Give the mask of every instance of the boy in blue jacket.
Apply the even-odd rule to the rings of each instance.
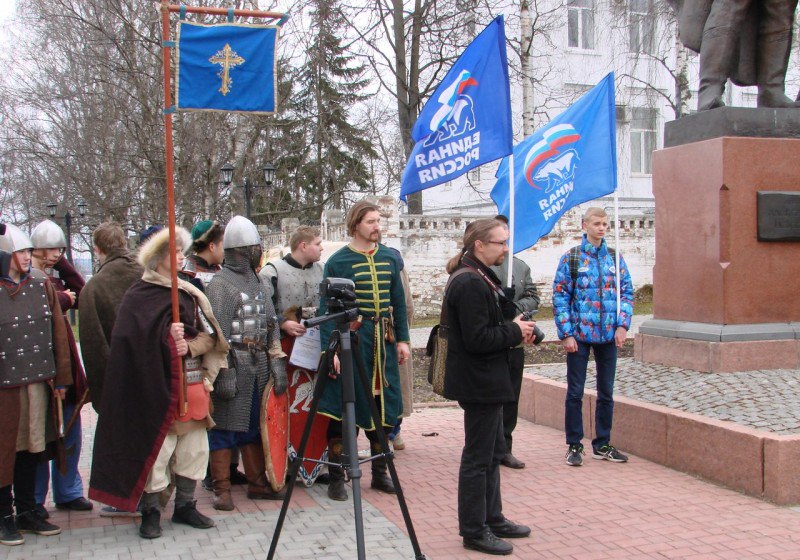
[[[613,410],[613,391],[618,347],[624,345],[633,313],[633,289],[630,275],[623,259],[619,257],[620,288],[619,309],[617,304],[616,271],[616,254],[606,244],[604,237],[608,229],[608,216],[602,208],[589,207],[582,218],[583,239],[581,245],[574,247],[562,256],[554,279],[553,290],[553,310],[559,337],[567,354],[567,389],[565,405],[565,425],[567,450],[566,463],[571,466],[582,465],[583,446],[581,442],[583,435],[582,400],[590,351],[594,352],[597,371],[597,404],[595,414],[596,437],[592,440],[593,458],[621,463],[629,459],[610,444]]]

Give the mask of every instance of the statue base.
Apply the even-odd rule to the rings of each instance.
[[[656,201],[656,261],[654,269],[654,320],[644,324],[636,340],[636,359],[701,371],[736,371],[798,367],[800,359],[800,298],[795,291],[797,264],[800,260],[800,243],[790,235],[800,222],[800,168],[796,162],[800,149],[800,138],[721,137],[658,150],[654,155],[653,189]],[[759,217],[759,200],[776,191],[786,198],[780,207]],[[759,240],[760,231],[777,232],[774,242]]]
[[[715,138],[729,137],[774,138],[800,138],[800,108],[785,108],[781,109],[763,108],[721,107],[684,116],[665,124],[664,141],[664,148],[668,148]]]

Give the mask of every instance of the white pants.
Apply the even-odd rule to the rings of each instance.
[[[207,431],[203,429],[197,429],[180,436],[171,433],[166,436],[155,462],[148,476],[144,491],[148,493],[158,493],[167,488],[171,481],[170,472],[194,480],[202,480],[205,476],[209,458],[209,449]]]

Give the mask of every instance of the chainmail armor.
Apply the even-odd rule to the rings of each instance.
[[[240,348],[231,347],[227,367],[236,369],[236,381],[237,391],[235,397],[229,400],[217,398],[215,391],[211,393],[214,408],[213,417],[217,429],[237,431],[247,431],[249,425],[254,389],[258,388],[259,400],[271,375],[279,379],[286,379],[285,358],[273,358],[264,351],[251,352]],[[221,271],[214,276],[207,288],[207,295],[225,338],[230,341],[232,336],[231,327],[241,310],[244,293],[251,303],[258,298],[259,293],[269,293],[268,289],[251,267],[249,248],[225,249],[225,262]],[[272,347],[280,341],[274,307],[270,299],[266,298],[260,307],[263,311],[262,322],[268,325],[267,342],[273,355]]]

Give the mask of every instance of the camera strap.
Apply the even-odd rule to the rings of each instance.
[[[520,313],[525,313],[525,310],[516,302],[510,300],[500,288],[498,284],[493,281],[481,268],[479,264],[476,263],[471,259],[465,255],[461,261],[464,266],[472,270],[478,274],[490,288],[492,290],[498,295],[498,297],[511,302]]]

